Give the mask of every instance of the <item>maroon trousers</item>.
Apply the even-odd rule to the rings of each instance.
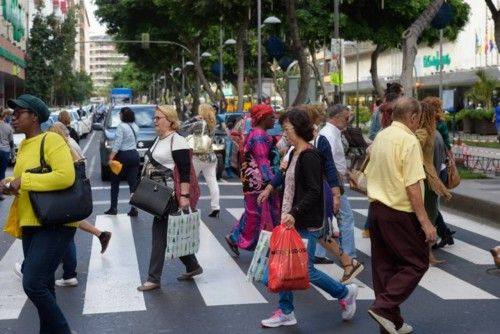
[[[412,293],[427,270],[429,265],[429,247],[425,240],[425,235],[414,213],[407,213],[393,209],[379,202],[374,202],[369,205],[368,221],[370,233],[372,260],[372,271],[375,301],[371,308],[377,314],[392,321],[398,330],[404,322],[399,307]]]

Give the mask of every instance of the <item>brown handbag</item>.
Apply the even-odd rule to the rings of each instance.
[[[359,170],[357,169],[352,169],[350,173],[350,177],[349,181],[350,187],[353,190],[360,192],[364,194],[367,194],[367,179],[365,174],[364,171],[369,161],[369,156],[366,156],[366,157],[361,166]]]
[[[447,163],[448,179],[446,185],[447,188],[450,189],[456,188],[460,183],[460,177],[458,169],[456,165],[453,153],[451,150],[447,150],[447,155],[448,159]]]

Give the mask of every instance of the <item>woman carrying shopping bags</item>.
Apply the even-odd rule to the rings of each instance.
[[[314,138],[314,128],[307,114],[298,108],[293,108],[285,114],[281,121],[284,134],[291,145],[295,147],[291,153],[289,162],[283,177],[279,173],[277,178],[281,177],[284,187],[281,214],[281,223],[290,228],[295,227],[302,239],[307,239],[308,269],[310,282],[339,300],[343,320],[351,320],[356,310],[356,299],[359,288],[354,284],[344,285],[328,275],[314,267],[314,257],[317,241],[320,237],[323,224],[324,212],[323,173],[317,171],[323,170],[321,154],[308,142]],[[281,291],[279,295],[279,307],[270,318],[261,321],[262,327],[275,327],[293,325],[298,324],[294,314],[293,295],[292,291]],[[258,204],[266,201],[271,191],[264,191],[258,199]]]
[[[213,136],[216,124],[215,111],[209,104],[204,103],[199,106],[198,111],[199,116],[194,119],[194,123],[190,126],[188,140],[193,151],[193,165],[197,176],[202,172],[210,192],[211,204],[211,213],[207,216],[214,218],[218,217],[220,212],[219,195],[219,188],[216,175],[217,163],[217,158],[212,148]],[[198,142],[200,150],[195,149]]]
[[[261,231],[265,229],[271,230],[279,224],[279,207],[280,205],[279,196],[275,195],[270,196],[259,206],[257,203],[257,198],[274,176],[271,166],[270,157],[272,148],[274,144],[271,136],[265,131],[272,128],[274,124],[273,110],[270,105],[261,104],[259,105],[254,105],[251,110],[252,124],[252,129],[246,137],[244,145],[244,160],[241,166],[241,178],[243,186],[244,200],[245,210],[241,217],[234,225],[230,234],[226,235],[225,239],[231,249],[235,255],[239,256],[239,248],[254,251]]]
[[[157,106],[153,120],[158,137],[150,150],[152,158],[165,167],[173,171],[176,166],[180,174],[180,194],[178,205],[181,209],[188,209],[190,206],[190,195],[189,188],[191,163],[189,150],[189,146],[185,138],[180,135],[176,132],[179,127],[179,121],[176,110],[170,106]],[[161,276],[163,269],[167,244],[168,214],[161,217],[155,217],[153,221],[152,232],[152,246],[147,280],[137,288],[140,291],[147,291],[159,288],[161,285]],[[181,281],[189,280],[196,275],[200,275],[203,271],[194,254],[179,257],[186,268],[186,273],[176,278]],[[145,164],[150,163],[147,160]]]

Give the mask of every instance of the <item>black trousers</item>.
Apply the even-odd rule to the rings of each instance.
[[[425,240],[425,235],[420,226],[415,214],[399,211],[386,206],[379,202],[372,202],[369,207],[368,220],[370,233],[372,260],[372,271],[375,300],[371,308],[376,313],[392,321],[398,330],[402,325],[403,321],[399,306],[410,296],[429,267],[429,247]]]
[[[167,241],[168,216],[161,219],[155,217],[152,226],[152,246],[148,276],[148,281],[154,283],[161,284],[161,276],[164,265]],[[186,268],[186,272],[190,272],[197,269],[199,266],[198,260],[194,254],[179,257],[179,258]]]
[[[129,187],[130,193],[134,192],[138,183],[138,176],[140,164],[140,157],[137,150],[128,150],[126,151],[120,151],[116,154],[115,159],[123,164],[120,174],[116,175],[113,172],[110,179],[111,183],[111,208],[116,209],[118,203],[119,185],[122,178],[124,175],[126,177]]]

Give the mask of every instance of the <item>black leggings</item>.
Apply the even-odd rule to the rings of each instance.
[[[130,193],[133,193],[135,191],[138,181],[138,176],[140,164],[140,158],[137,150],[128,150],[126,151],[119,151],[116,155],[114,159],[122,163],[123,165],[121,172],[117,175],[111,172],[111,208],[116,209],[117,207],[120,181],[125,175],[129,186]]]

